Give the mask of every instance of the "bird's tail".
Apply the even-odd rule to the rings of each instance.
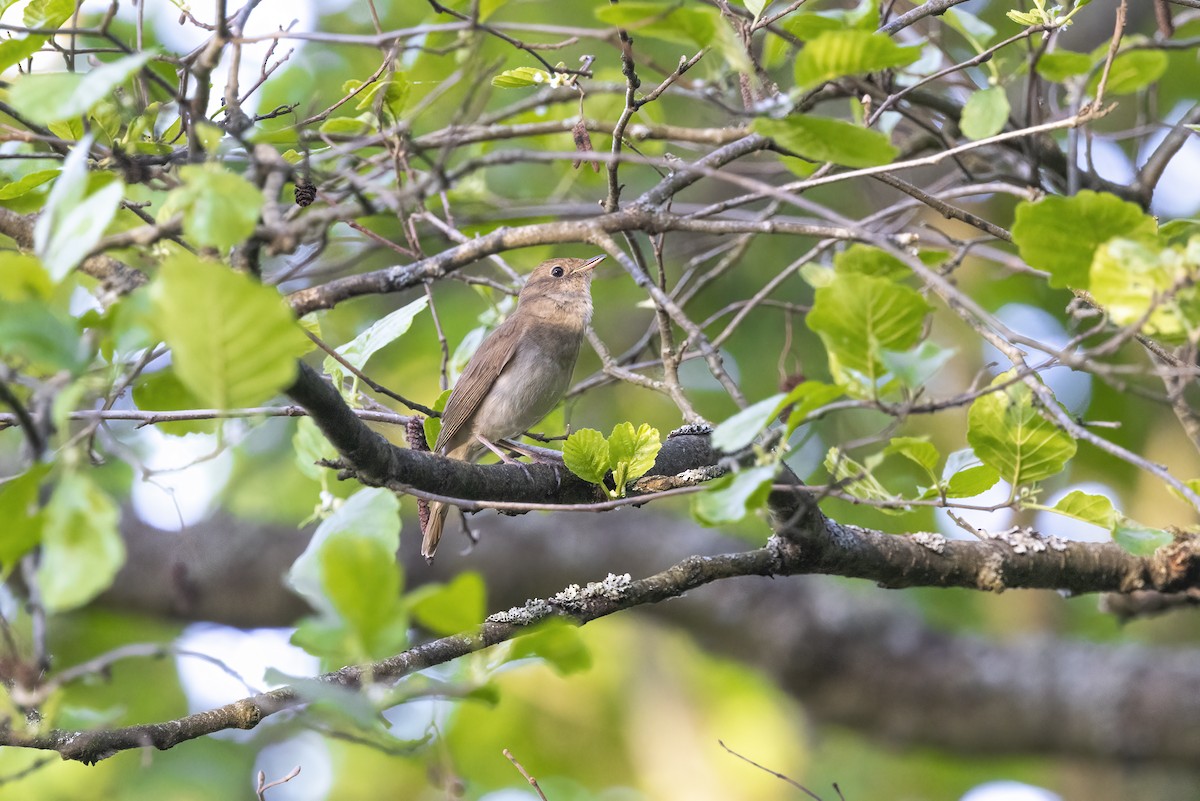
[[[421,555],[428,561],[432,561],[443,531],[445,520],[448,513],[448,508],[446,504],[432,501],[429,505],[429,518],[424,530],[421,551]]]

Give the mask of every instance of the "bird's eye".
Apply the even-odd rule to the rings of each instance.
[[[562,277],[564,273],[564,269],[560,266],[555,266],[551,271],[551,275],[554,277]]]

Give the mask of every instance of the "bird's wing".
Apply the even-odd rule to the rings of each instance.
[[[465,425],[472,417],[494,384],[497,378],[514,355],[519,337],[519,328],[509,324],[514,318],[510,317],[487,337],[473,356],[460,376],[447,402],[441,418],[442,424],[434,450],[440,452],[451,449]]]

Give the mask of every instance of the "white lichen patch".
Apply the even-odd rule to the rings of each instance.
[[[591,582],[582,588],[577,584],[572,584],[548,600],[551,605],[567,606],[596,598],[604,598],[617,601],[632,582],[630,574],[615,575],[610,573],[606,578],[598,582]]]
[[[551,606],[545,599],[535,598],[527,601],[523,607],[513,607],[506,611],[495,613],[486,618],[485,622],[492,623],[500,623],[516,625],[529,625],[544,618],[553,611]]]
[[[1065,551],[1068,543],[1054,535],[1046,536],[1029,527],[1015,526],[1007,530],[999,532],[985,532],[985,536],[991,540],[1005,543],[1015,554],[1040,553],[1049,550],[1060,552]]]
[[[930,532],[917,532],[910,535],[910,539],[922,546],[938,554],[944,553],[947,540],[941,534]]]

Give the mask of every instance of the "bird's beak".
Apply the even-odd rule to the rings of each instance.
[[[588,260],[574,272],[581,272],[593,269],[602,261],[607,257],[604,255],[600,255]]]

